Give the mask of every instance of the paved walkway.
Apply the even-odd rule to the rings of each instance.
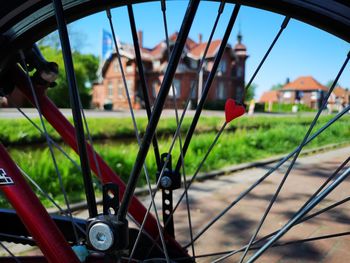
[[[279,197],[259,234],[260,237],[276,230],[284,225],[293,214],[322,183],[350,154],[350,146],[324,153],[309,156],[298,159],[295,168],[289,177]],[[251,193],[229,212],[208,231],[195,242],[196,255],[236,249],[247,243],[251,236],[273,193],[281,179],[280,173],[275,173],[255,189]],[[264,174],[273,164],[264,167],[251,169],[193,184],[190,191],[190,200],[193,229],[195,234],[230,203],[243,191]],[[271,249],[256,262],[265,263],[288,263],[301,262],[346,263],[350,261],[350,235],[339,238],[310,242],[299,245],[292,245]],[[339,207],[301,224],[293,228],[281,241],[285,241],[331,234],[350,230],[349,224],[350,220],[350,206],[348,202]],[[189,240],[188,222],[185,203],[182,203],[175,217],[176,235],[181,244],[186,244]],[[348,179],[341,185],[325,200],[312,211],[316,211],[333,203],[349,196],[350,183]],[[224,261],[225,262],[239,262],[239,254]],[[199,258],[197,262],[211,262],[215,258]],[[155,201],[160,208],[160,194]],[[78,216],[85,217],[87,213],[83,211]],[[38,251],[32,251],[28,253],[37,255]],[[286,165],[279,170],[282,172],[286,170]],[[147,198],[143,198],[143,203],[148,204]]]
[[[283,226],[293,214],[322,183],[350,154],[350,148],[348,147],[329,152],[301,158],[297,162],[295,168],[289,177],[279,197],[258,236],[263,236]],[[276,188],[281,179],[281,173],[275,173],[253,191],[218,222],[207,232],[195,242],[196,255],[218,251],[236,249],[247,243]],[[192,213],[192,222],[195,234],[245,189],[267,171],[272,165],[256,169],[251,169],[210,180],[194,184],[190,193],[190,202]],[[339,238],[310,242],[299,245],[291,245],[280,248],[272,248],[256,262],[333,262],[350,262],[350,235]],[[346,231],[350,231],[349,225],[350,219],[350,205],[346,203],[341,206],[293,228],[281,241],[288,241],[303,238],[307,238]],[[175,218],[176,222],[177,237],[186,244],[189,237],[188,225],[185,207],[185,203],[183,203],[179,212]],[[341,185],[325,200],[312,211],[316,211],[333,203],[349,196],[350,184],[348,180]],[[226,260],[225,262],[239,262],[239,255]],[[214,258],[198,260],[204,262],[209,262]],[[281,172],[287,169],[283,166]]]

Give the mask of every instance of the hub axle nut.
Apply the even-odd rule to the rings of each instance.
[[[114,240],[113,232],[112,231],[109,225],[101,222],[98,222],[90,227],[88,235],[89,235],[89,240],[91,245],[97,250],[101,251],[105,251],[109,249],[113,246]]]

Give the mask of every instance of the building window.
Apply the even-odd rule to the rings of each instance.
[[[220,81],[218,86],[217,89],[217,98],[220,99],[225,99],[225,87],[223,82],[221,81]]]
[[[236,95],[235,93],[236,99],[237,101],[242,102],[243,98],[243,88],[238,86],[236,89]]]
[[[159,84],[157,80],[156,80],[152,82],[152,94],[154,98],[156,98],[159,92]]]
[[[283,98],[291,98],[292,94],[290,91],[287,91],[283,93]]]
[[[196,60],[192,59],[190,59],[190,66],[192,69],[196,69],[198,66],[198,62]]]
[[[160,60],[157,60],[153,61],[153,69],[156,69],[160,67]]]
[[[241,66],[237,66],[237,77],[239,78],[243,77],[243,70]]]
[[[113,96],[113,82],[109,82],[107,87],[108,91],[108,96],[111,97]]]
[[[302,91],[297,91],[296,94],[296,100],[299,101],[304,97],[304,92]]]
[[[122,82],[118,82],[117,85],[117,92],[119,97],[123,97],[123,86]]]
[[[127,80],[126,83],[127,83],[127,87],[129,94],[130,97],[133,97],[134,96],[134,92],[133,81],[131,80]]]
[[[126,65],[126,72],[128,73],[132,73],[133,71],[133,66],[132,61],[128,61]]]
[[[313,91],[311,94],[311,100],[317,100],[318,96],[317,95],[318,92],[317,91]]]
[[[197,93],[196,95],[197,88],[196,81],[193,81],[192,79],[190,86],[190,93],[191,91],[190,98],[192,99],[196,99],[196,97]]]
[[[218,71],[223,73],[226,72],[226,62],[227,61],[224,60],[220,61],[218,68]]]
[[[176,98],[179,98],[181,94],[181,81],[178,79],[174,79],[173,82],[174,87],[175,91],[175,94]],[[171,87],[170,86],[169,95],[171,97],[175,96],[174,95],[173,92],[173,88]]]

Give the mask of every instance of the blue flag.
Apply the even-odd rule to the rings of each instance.
[[[112,55],[113,51],[113,47],[112,34],[105,30],[103,30],[102,39],[102,60],[106,60],[107,59]]]

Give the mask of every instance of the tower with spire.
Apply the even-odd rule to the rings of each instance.
[[[237,42],[233,49],[233,55],[235,59],[234,64],[232,68],[232,76],[234,77],[234,81],[233,85],[235,92],[234,91],[235,96],[234,96],[236,100],[241,101],[243,97],[244,93],[245,79],[245,64],[248,57],[247,53],[247,49],[246,47],[242,42],[243,37],[240,28],[239,31],[237,35]]]

